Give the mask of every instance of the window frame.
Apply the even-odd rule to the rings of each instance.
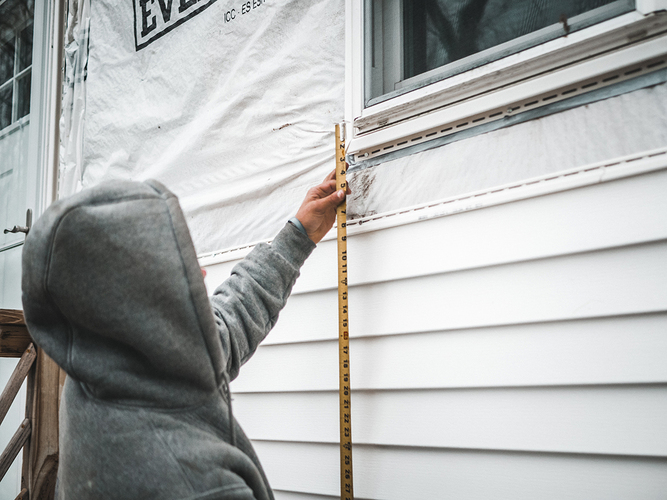
[[[407,138],[472,117],[506,104],[510,113],[513,102],[592,78],[599,75],[667,54],[667,0],[636,0],[635,10],[519,52],[366,107],[365,103],[366,85],[364,59],[369,56],[365,44],[364,21],[365,3],[346,0],[346,110],[348,159],[353,163],[372,157],[371,152],[388,145],[396,152]]]
[[[22,127],[29,127],[28,152],[25,164],[25,181],[20,195],[24,208],[32,208],[34,220],[58,197],[56,191],[59,161],[58,152],[60,141],[58,121],[61,115],[64,45],[64,30],[67,7],[66,0],[35,0],[33,18],[33,47],[31,68],[30,105],[30,113],[0,131],[0,141]],[[11,251],[24,243],[22,235],[18,240],[12,240],[0,247],[0,252]],[[9,224],[24,224],[24,211],[19,219]]]
[[[33,18],[26,19],[13,28],[13,34],[12,38],[14,46],[14,54],[13,75],[5,82],[0,85],[0,92],[11,86],[12,88],[12,107],[10,121],[4,128],[0,128],[0,135],[6,135],[6,132],[18,123],[22,123],[29,120],[30,111],[31,91],[27,94],[29,112],[21,117],[17,116],[19,112],[19,81],[24,78],[32,79],[32,74],[33,60],[31,51],[31,60],[30,64],[21,70],[18,70],[22,42],[21,37],[21,33],[28,25],[33,24],[33,31],[32,40],[34,48],[34,15]],[[30,84],[30,89],[32,89],[32,80]],[[11,43],[8,39],[5,43]]]
[[[549,25],[504,41],[443,65],[422,71],[410,77],[403,75],[408,64],[402,39],[409,30],[405,25],[404,11],[407,5],[413,3],[402,0],[371,0],[364,11],[372,16],[377,14],[378,2],[383,4],[380,15],[373,27],[375,32],[380,34],[366,33],[366,53],[371,55],[371,59],[374,63],[380,57],[380,68],[373,68],[371,62],[366,69],[366,74],[373,73],[371,80],[380,80],[367,82],[366,107],[370,106],[424,86],[488,64],[492,62],[563,36],[565,32],[563,21]],[[586,11],[566,19],[567,35],[635,10],[636,0],[607,0],[611,2]],[[386,12],[393,14],[389,16],[391,36],[387,37],[385,21],[383,17]],[[383,91],[370,92],[372,87],[385,87],[387,83],[390,88]],[[393,40],[386,53],[384,43],[387,38]]]

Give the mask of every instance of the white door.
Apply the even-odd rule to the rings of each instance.
[[[54,129],[52,92],[54,71],[54,53],[52,47],[54,26],[56,3],[45,0],[0,0],[0,308],[21,309],[20,286],[21,254],[25,233],[4,233],[4,229],[26,225],[26,210],[31,209],[36,218],[51,199],[45,193],[52,184],[49,178],[52,165],[48,166],[48,150],[53,147],[52,140]]]
[[[50,199],[46,192],[52,185],[48,151],[53,149],[54,135],[53,82],[58,64],[52,48],[53,34],[62,30],[54,29],[61,18],[57,2],[45,0],[0,0],[0,308],[21,309],[21,256],[25,233],[4,233],[4,229],[26,225],[26,210],[31,209],[36,219]],[[22,389],[0,427],[0,451],[2,451],[24,417],[25,409],[25,391]],[[20,490],[21,454],[0,483],[0,500],[14,499]],[[4,387],[16,363],[16,359],[0,359],[0,390]],[[56,42],[55,47],[63,47]]]
[[[28,205],[28,191],[34,191],[36,187],[35,175],[30,175],[28,163],[31,110],[31,83],[33,58],[34,4],[28,0],[6,0],[0,4],[0,229],[11,228],[16,225],[25,225],[25,218]],[[20,262],[21,246],[25,233],[0,233],[0,275],[2,279],[2,287],[0,291],[0,307],[20,309]]]

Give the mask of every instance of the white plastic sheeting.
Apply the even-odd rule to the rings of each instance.
[[[64,151],[62,159],[60,197],[111,178],[158,179],[179,195],[199,253],[207,252],[272,238],[289,217],[294,215],[308,187],[320,182],[334,166],[334,124],[343,120],[344,96],[344,0],[295,1],[285,0],[216,1],[176,0],[139,0],[123,2],[96,0],[90,4],[89,56],[85,59],[85,7],[69,21],[82,27],[68,30],[69,100],[64,108]],[[77,151],[77,139],[82,146],[80,156]],[[90,0],[78,0],[87,6]]]
[[[83,136],[86,105],[86,73],[88,57],[88,40],[90,17],[90,0],[68,0],[67,29],[65,35],[65,71],[62,113],[60,124],[60,166],[59,189],[60,196],[66,196],[82,189],[83,152]]]

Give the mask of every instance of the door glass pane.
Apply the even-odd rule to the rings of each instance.
[[[18,78],[17,83],[18,94],[17,99],[17,114],[16,119],[20,119],[30,113],[30,101],[31,79],[31,72],[29,69],[25,74]]]
[[[11,124],[12,114],[12,107],[13,87],[10,83],[0,90],[0,130],[1,130]]]
[[[32,51],[33,29],[33,24],[32,22],[20,32],[19,39],[18,73],[32,64]]]
[[[12,39],[11,42],[5,42],[0,45],[0,85],[6,82],[13,77],[14,71],[14,42]]]
[[[634,1],[629,0],[390,0],[367,0],[371,8],[366,9],[369,20],[366,25],[367,63],[367,101],[382,95],[399,93],[476,67],[624,13],[634,9]],[[382,68],[378,70],[378,60]]]

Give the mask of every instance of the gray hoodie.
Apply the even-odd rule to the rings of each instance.
[[[23,248],[23,304],[27,326],[35,342],[68,373],[60,409],[60,450],[57,499],[202,499],[273,499],[273,494],[250,442],[232,416],[228,380],[233,379],[275,323],[304,262],[315,245],[289,223],[270,245],[260,243],[232,273],[209,300],[186,223],[176,197],[158,182],[113,181],[95,187],[53,204],[32,228]]]

